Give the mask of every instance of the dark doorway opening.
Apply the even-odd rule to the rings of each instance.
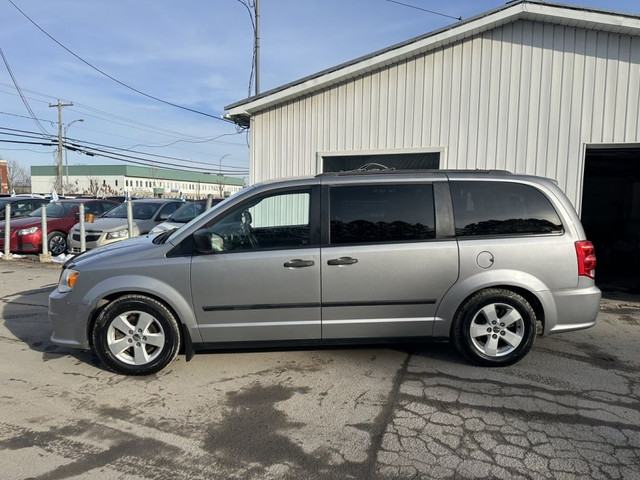
[[[640,148],[587,149],[586,157],[582,209],[582,221],[588,237],[595,245],[597,258],[596,281],[603,290],[612,289],[628,291],[632,293],[640,293],[640,195]]]
[[[439,169],[440,159],[440,152],[426,152],[424,153],[403,153],[381,154],[351,155],[345,155],[327,156],[323,157],[323,173],[333,172],[350,171],[359,169],[370,164],[378,164],[391,169],[400,170],[412,170]]]

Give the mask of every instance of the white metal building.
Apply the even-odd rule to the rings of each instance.
[[[250,129],[251,142],[250,163],[251,181],[348,169],[374,162],[397,168],[505,169],[514,172],[540,175],[556,179],[581,214],[590,237],[607,236],[602,242],[640,241],[640,15],[589,9],[529,0],[519,0],[467,20],[340,65],[226,107],[228,118]]]

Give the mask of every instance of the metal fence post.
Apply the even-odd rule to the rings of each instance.
[[[42,204],[41,208],[42,222],[42,252],[40,255],[40,263],[46,263],[51,261],[51,256],[48,250],[48,244],[47,217],[46,210],[47,204]]]
[[[79,206],[79,219],[80,241],[80,251],[81,253],[86,251],[86,247],[85,224],[85,205],[81,203]]]
[[[41,209],[42,223],[42,254],[47,256],[48,252],[48,243],[47,238],[48,234],[47,227],[47,222],[46,205],[43,205]]]
[[[5,208],[5,217],[4,248],[4,253],[3,260],[10,260],[13,258],[10,252],[11,231],[10,229],[11,205],[7,204]]]
[[[127,218],[128,230],[129,238],[133,238],[133,215],[132,202],[131,198],[127,198]]]

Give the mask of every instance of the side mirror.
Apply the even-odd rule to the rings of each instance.
[[[222,237],[214,233],[209,232],[206,228],[197,231],[193,234],[194,244],[194,248],[197,253],[204,254],[208,254],[224,251],[224,243]]]
[[[159,220],[162,222],[167,221],[170,215],[165,213],[161,213],[159,216]]]

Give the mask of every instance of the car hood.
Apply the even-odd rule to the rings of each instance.
[[[41,217],[22,217],[20,218],[11,218],[10,225],[12,230],[28,228],[34,226],[39,226],[43,223]],[[64,220],[64,218],[47,218],[47,225],[57,221]],[[5,222],[3,220],[1,228],[4,229]]]
[[[137,259],[139,259],[147,255],[155,254],[157,247],[163,247],[172,248],[171,244],[161,245],[154,245],[152,241],[155,235],[147,235],[132,238],[93,249],[78,255],[69,260],[65,265],[67,267],[73,265],[81,267],[84,265],[89,265],[97,262],[118,260],[126,263],[127,258],[131,257]]]
[[[90,223],[85,221],[85,232],[109,232],[121,230],[127,227],[128,223],[126,218],[99,218]],[[79,225],[75,225],[72,231],[79,231]],[[133,222],[135,228],[139,222],[134,219]]]

